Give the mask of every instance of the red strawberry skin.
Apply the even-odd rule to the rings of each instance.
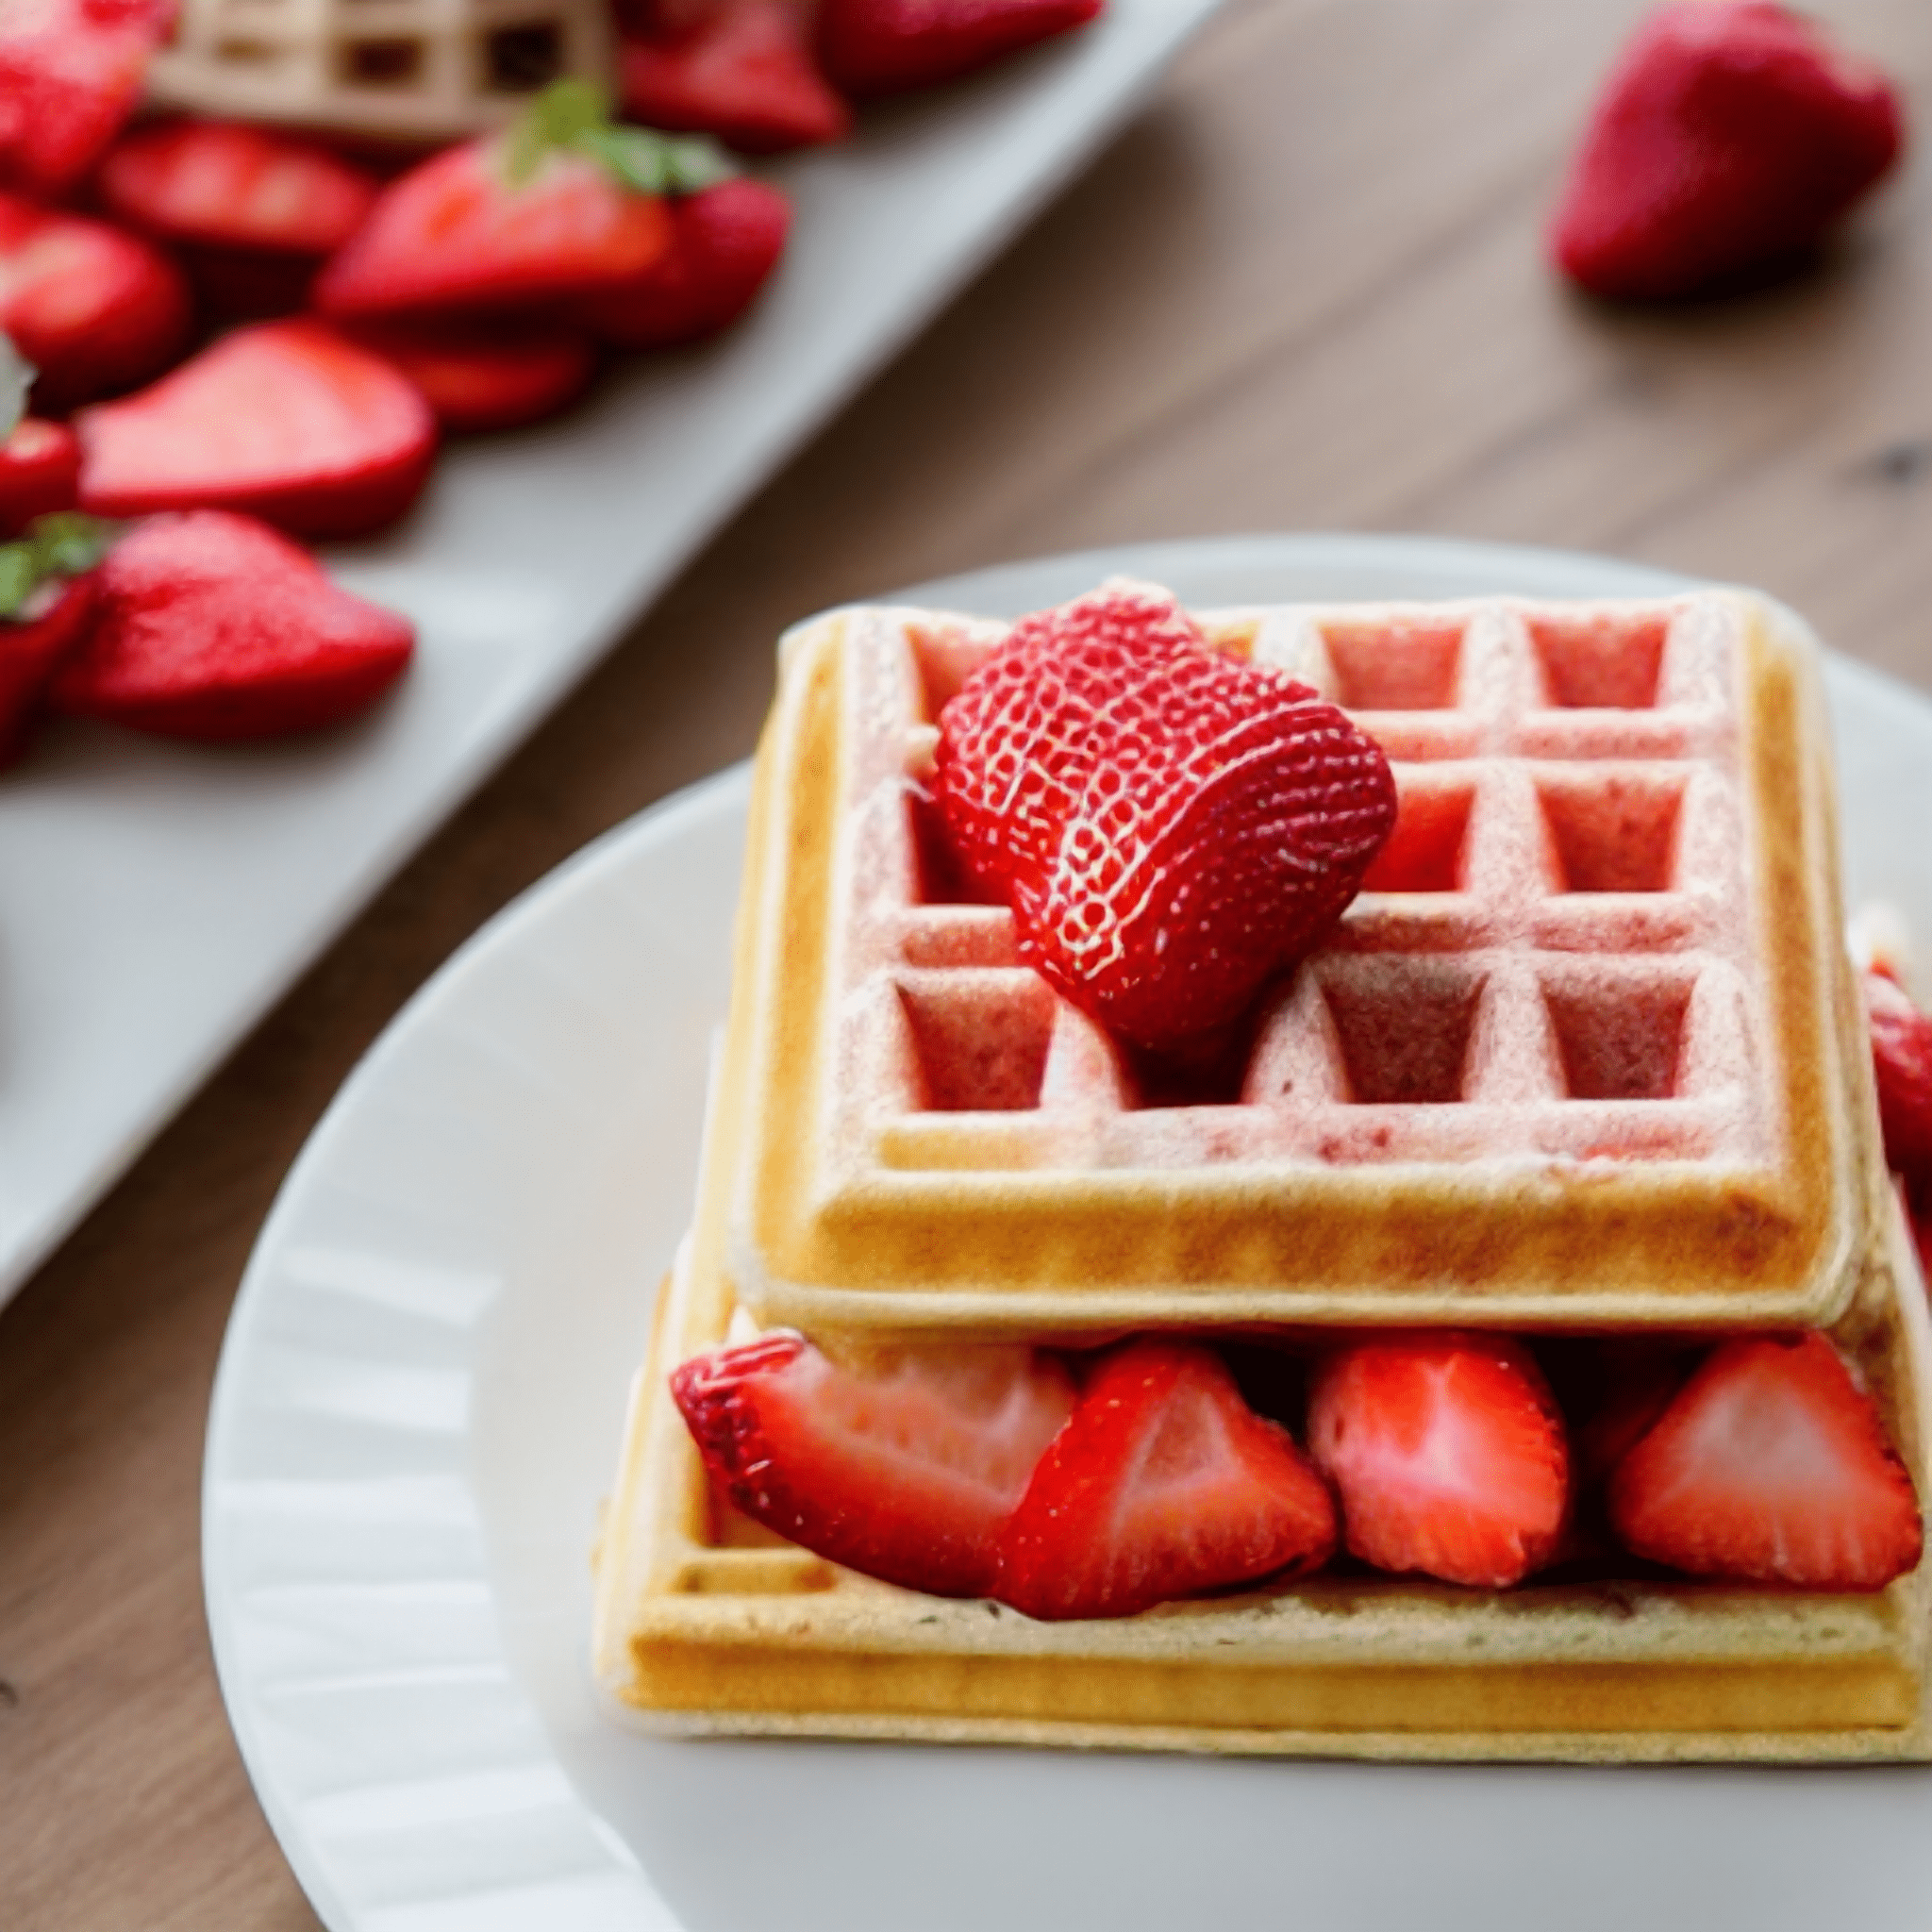
[[[1721,1343],[1696,1371],[1659,1420],[1612,1471],[1607,1489],[1608,1515],[1615,1533],[1634,1553],[1699,1575],[1829,1591],[1874,1591],[1918,1564],[1922,1548],[1921,1512],[1911,1478],[1891,1449],[1875,1408],[1824,1336],[1743,1338]]]
[[[834,86],[858,98],[889,94],[957,79],[1035,42],[1088,24],[1101,12],[1104,0],[824,0],[818,18],[818,51],[822,69]]]
[[[95,606],[96,579],[92,573],[60,585],[47,608],[24,621],[0,620],[0,766],[10,762],[19,755],[47,688],[59,666],[78,648]]]
[[[379,191],[375,178],[315,143],[254,126],[226,122],[178,122],[144,129],[122,140],[103,161],[95,185],[104,206],[122,222],[165,241],[325,256],[342,245],[367,217]]]
[[[674,242],[665,258],[636,284],[582,305],[581,318],[601,340],[618,348],[640,350],[668,347],[702,339],[726,328],[748,308],[784,253],[790,222],[790,206],[780,191],[747,177],[737,177],[671,202]]]
[[[1652,12],[1624,50],[1597,104],[1551,228],[1550,250],[1560,270],[1589,291],[1609,299],[1670,299],[1774,272],[1799,259],[1892,166],[1902,147],[1902,120],[1896,93],[1881,72],[1837,50],[1815,23],[1759,0],[1680,0]]]
[[[1001,1541],[998,1597],[1041,1621],[1130,1616],[1164,1601],[1278,1574],[1307,1574],[1326,1561],[1336,1543],[1335,1511],[1327,1489],[1285,1429],[1249,1410],[1225,1365],[1199,1343],[1148,1338],[1114,1349],[1093,1368],[1069,1422],[1048,1448]]]
[[[1120,1036],[1156,1051],[1178,1049],[1238,1019],[1266,980],[1309,951],[1343,910],[1395,820],[1395,787],[1385,757],[1341,712],[1279,672],[1241,662],[1209,648],[1191,620],[1162,592],[1113,586],[1064,608],[1024,619],[941,711],[934,793],[957,854],[970,875],[1015,910],[1021,957]]]
[[[139,394],[83,411],[75,421],[83,451],[79,506],[99,516],[119,517],[197,508],[225,508],[260,516],[300,536],[360,534],[391,524],[411,505],[426,478],[437,444],[435,420],[424,397],[393,366],[313,319],[296,319],[235,331]]]
[[[502,142],[486,140],[445,149],[386,187],[363,225],[325,268],[314,287],[314,301],[323,313],[342,318],[443,317],[466,311],[525,309],[593,295],[632,283],[654,266],[671,245],[671,222],[661,198],[627,191],[587,156],[553,151],[525,186],[508,185]]]
[[[57,198],[77,185],[139,102],[146,63],[158,37],[158,9],[90,5],[87,0],[11,0],[0,30],[0,180],[42,199]]]
[[[0,327],[41,374],[33,391],[37,408],[52,410],[142,381],[173,359],[187,336],[191,307],[187,286],[178,269],[146,242],[101,222],[43,208],[0,193]]]
[[[1570,1457],[1562,1419],[1543,1376],[1525,1348],[1512,1339],[1447,1331],[1391,1333],[1343,1345],[1324,1356],[1309,1388],[1309,1450],[1339,1493],[1349,1552],[1380,1570],[1422,1574],[1470,1587],[1507,1589],[1553,1557],[1565,1525],[1571,1496]]]
[[[819,73],[795,10],[779,0],[723,0],[689,20],[661,6],[641,32],[623,41],[619,57],[624,110],[633,119],[656,129],[708,133],[743,153],[768,153],[838,141],[851,131],[851,110]]]
[[[355,340],[390,361],[424,394],[442,429],[454,432],[482,432],[520,426],[551,416],[575,400],[588,385],[595,365],[595,352],[588,336],[569,328],[500,325],[491,327],[367,324],[352,330]]]
[[[1923,1211],[1932,1195],[1932,1019],[1920,1012],[1901,987],[1884,973],[1867,972],[1863,978],[1877,1096],[1887,1162],[1906,1182],[1915,1211]]]
[[[73,431],[65,425],[26,416],[0,444],[0,537],[12,537],[39,516],[74,508],[77,499],[79,444]]]
[[[279,737],[333,726],[367,708],[401,676],[412,656],[415,633],[407,619],[337,589],[308,554],[253,519],[217,510],[155,518],[121,540],[98,567],[94,620],[84,643],[56,677],[52,696],[58,708],[165,737],[219,743]]]
[[[910,1351],[860,1371],[839,1365],[795,1333],[780,1331],[687,1361],[671,1374],[671,1391],[708,1468],[737,1507],[759,1524],[829,1559],[891,1583],[938,1595],[982,1596],[994,1582],[1000,1533],[1024,1492],[1034,1467],[1074,1406],[1073,1381],[1054,1357],[1019,1347]]]

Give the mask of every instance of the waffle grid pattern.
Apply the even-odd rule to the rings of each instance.
[[[1736,699],[1739,608],[1722,597],[1646,607],[1542,608],[1504,600],[1461,608],[1233,613],[1214,622],[1217,642],[1283,667],[1348,708],[1391,757],[1402,802],[1397,830],[1340,931],[1263,1014],[1234,1104],[1158,1104],[1100,1029],[1019,962],[1006,908],[936,900],[929,827],[924,859],[906,785],[928,760],[938,706],[1002,635],[998,626],[905,622],[873,613],[858,640],[853,850],[843,874],[844,1043],[835,1098],[848,1148],[891,1169],[1169,1167],[1253,1161],[1337,1164],[1614,1158],[1753,1164],[1771,1158],[1776,1103],[1761,1069],[1762,990],[1754,985]]]
[[[173,41],[150,64],[148,91],[161,104],[208,114],[267,119],[372,136],[425,141],[460,137],[502,124],[548,81],[569,74],[608,84],[612,58],[603,0],[183,0]]]

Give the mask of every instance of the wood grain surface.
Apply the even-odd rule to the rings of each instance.
[[[1640,7],[1626,0],[1236,0],[1184,58],[1150,108],[998,264],[724,532],[590,681],[396,880],[243,1046],[0,1320],[0,1926],[10,1932],[294,1928],[316,1924],[258,1812],[223,1716],[201,1612],[197,1491],[207,1402],[225,1322],[250,1245],[286,1167],[346,1072],[406,999],[481,921],[589,838],[750,747],[770,689],[772,641],[784,622],[829,602],[1024,554],[1172,535],[1306,528],[1430,531],[1586,548],[1762,584],[1806,611],[1838,647],[1932,686],[1932,139],[1820,273],[1774,293],[1670,313],[1608,313],[1574,299],[1544,269],[1539,231],[1588,96]],[[1921,0],[1816,0],[1813,9],[1890,67],[1932,129],[1932,10]]]

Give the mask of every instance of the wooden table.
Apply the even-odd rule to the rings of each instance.
[[[1932,686],[1932,142],[1824,273],[1777,293],[1681,313],[1611,316],[1574,300],[1543,268],[1538,234],[1567,146],[1635,0],[1236,0],[1182,61],[1155,103],[1020,244],[724,532],[593,677],[399,877],[228,1063],[0,1320],[0,1924],[8,1932],[293,1928],[316,1924],[262,1824],[228,1733],[209,1662],[199,1589],[197,1488],[209,1383],[235,1285],[275,1186],[341,1078],[403,1002],[481,921],[588,838],[749,748],[769,691],[771,641],[785,620],[837,599],[1024,554],[1161,536],[1295,528],[1425,530],[1599,550],[1764,585],[1808,613],[1838,647]],[[1932,125],[1932,11],[1920,0],[1824,0],[1818,9],[1892,70]]]

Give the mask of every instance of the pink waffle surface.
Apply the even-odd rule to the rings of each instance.
[[[791,682],[829,658],[840,688],[835,824],[820,970],[742,996],[795,1006],[818,987],[810,1177],[801,1191],[769,1161],[743,1159],[729,1267],[760,1319],[1091,1330],[1137,1323],[1452,1319],[1551,1323],[1830,1320],[1853,1290],[1869,1227],[1872,1167],[1859,1069],[1841,1052],[1844,1000],[1824,760],[1808,649],[1787,614],[1745,593],[1712,591],[1653,604],[1301,607],[1203,617],[1217,644],[1282,667],[1347,708],[1391,758],[1402,803],[1396,830],[1337,934],[1271,997],[1227,1097],[1184,1105],[1149,1085],[1095,1024],[1017,960],[1008,911],[949,901],[912,802],[942,703],[1004,635],[1004,625],[903,609],[841,612],[788,641]],[[796,924],[796,838],[767,870],[764,916]],[[766,1057],[751,1077],[774,1119],[802,1069]],[[768,761],[807,728],[781,706]],[[776,796],[772,809],[795,831],[806,800]]]

